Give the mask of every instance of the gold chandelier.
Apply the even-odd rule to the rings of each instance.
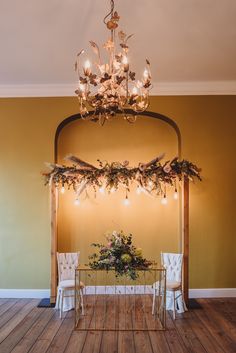
[[[82,118],[97,121],[102,125],[118,113],[121,113],[128,122],[135,122],[136,118],[135,112],[140,113],[146,110],[149,104],[149,91],[151,87],[151,80],[150,63],[146,58],[146,65],[141,80],[136,79],[136,73],[130,69],[129,56],[129,49],[128,42],[132,35],[126,35],[122,30],[118,31],[118,25],[120,18],[116,10],[114,12],[114,0],[110,0],[111,10],[104,19],[105,24],[110,33],[110,37],[103,46],[108,56],[108,61],[104,63],[102,60],[99,46],[94,42],[90,40],[90,44],[97,58],[92,65],[88,58],[81,67],[81,54],[85,53],[82,49],[77,55],[77,59],[75,65],[75,69],[78,75],[78,87],[75,92],[79,100],[79,111]],[[125,108],[130,108],[135,113],[130,115],[125,113]],[[90,107],[94,110],[94,114],[89,114]],[[119,42],[119,49],[116,47]]]

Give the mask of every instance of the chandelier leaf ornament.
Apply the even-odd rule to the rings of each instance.
[[[195,165],[189,161],[185,160],[179,160],[175,158],[162,164],[160,162],[164,155],[164,153],[147,163],[139,163],[137,167],[130,167],[129,161],[108,163],[98,160],[99,164],[98,167],[86,162],[75,156],[69,154],[65,159],[73,164],[69,166],[47,163],[47,166],[50,168],[50,172],[44,173],[46,185],[53,183],[63,194],[66,189],[73,189],[76,195],[75,204],[80,204],[79,197],[84,193],[86,198],[91,187],[96,196],[97,191],[104,194],[106,190],[109,194],[122,188],[125,192],[124,204],[129,206],[128,194],[133,183],[137,188],[136,190],[137,194],[144,193],[151,196],[162,196],[162,203],[166,205],[167,199],[166,187],[169,186],[174,188],[174,198],[177,199],[177,186],[180,181],[186,178],[192,181],[196,178],[201,180],[200,173],[201,170]]]
[[[114,9],[114,0],[110,0],[111,11],[104,17],[104,22],[110,34],[108,40],[103,44],[103,48],[107,54],[108,58],[107,62],[103,63],[100,48],[94,41],[90,41],[91,47],[97,59],[92,63],[87,59],[82,63],[82,58],[85,51],[81,50],[77,55],[75,66],[75,70],[78,76],[78,86],[75,92],[78,97],[79,103],[79,110],[82,118],[97,121],[102,125],[108,120],[115,116],[117,112],[121,112],[126,120],[131,123],[136,121],[136,117],[135,113],[142,113],[148,108],[149,102],[149,91],[152,87],[151,80],[150,62],[146,58],[146,66],[144,70],[142,78],[136,80],[136,73],[131,70],[129,59],[129,41],[134,34],[128,35],[121,30],[118,30],[120,17]],[[133,110],[134,114],[129,115],[124,112],[125,107]],[[94,111],[93,115],[87,114],[91,107]]]

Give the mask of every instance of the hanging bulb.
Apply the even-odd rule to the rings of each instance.
[[[60,190],[60,191],[63,195],[65,192],[65,187],[63,185]]]
[[[129,206],[130,204],[130,199],[129,201],[128,196],[126,196],[126,197],[123,201],[123,202],[125,206]]]
[[[106,193],[105,192],[105,190],[103,186],[102,185],[99,189],[99,192],[102,194]]]
[[[176,188],[173,196],[173,197],[176,201],[178,198],[178,193]]]
[[[161,200],[161,204],[166,205],[168,201],[167,200],[166,194],[164,194],[163,198]]]
[[[148,185],[151,189],[153,186],[153,182],[151,180],[148,182]]]
[[[79,206],[80,205],[80,201],[77,197],[77,199],[75,199],[74,204],[75,206]]]
[[[136,190],[136,192],[139,196],[142,192],[142,189],[139,185]]]
[[[110,190],[111,193],[114,193],[116,191],[114,187],[113,186]]]

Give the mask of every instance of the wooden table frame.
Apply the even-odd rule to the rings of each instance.
[[[182,182],[182,195],[179,200],[180,204],[180,226],[181,242],[180,251],[184,254],[183,267],[183,284],[184,298],[187,305],[188,305],[189,293],[188,295],[189,289],[189,180],[184,178]],[[57,238],[58,234],[57,227],[58,199],[58,192],[53,183],[50,188],[51,218],[51,270],[50,299],[51,303],[55,303],[57,291],[57,262],[56,255],[58,248]],[[180,129],[179,128],[175,121],[161,114],[149,111],[140,114],[134,113],[131,109],[126,109],[123,111],[127,114],[132,114],[150,117],[163,121],[172,127],[176,134],[178,145],[178,157],[181,158],[181,152],[182,146]],[[54,143],[54,162],[57,163],[58,159],[58,141],[60,133],[66,125],[81,118],[81,114],[76,114],[65,119],[58,125],[55,136]],[[94,111],[90,111],[88,115],[93,115]],[[118,112],[117,114],[122,114],[122,112]]]

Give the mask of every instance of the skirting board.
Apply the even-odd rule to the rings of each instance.
[[[50,297],[50,289],[0,289],[0,298],[39,298],[37,299],[46,298]],[[236,297],[236,288],[214,288],[210,289],[189,289],[189,298],[206,298],[229,297]],[[96,292],[98,294],[104,294],[105,292],[108,294],[115,294],[115,291],[113,287],[106,287],[106,291],[104,286],[98,286]],[[138,286],[134,289],[136,294],[141,294],[145,292],[147,293],[151,293],[151,287],[146,286],[145,291],[142,286]],[[116,293],[125,294],[124,286],[117,286]],[[133,294],[134,292],[133,286],[127,286],[126,294]],[[87,294],[94,294],[95,290],[90,286],[87,290]]]

